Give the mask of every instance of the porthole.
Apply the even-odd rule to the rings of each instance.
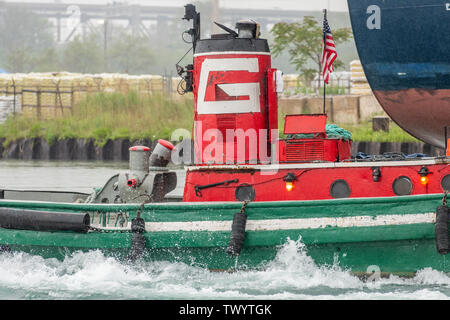
[[[441,185],[443,190],[446,191],[450,191],[450,174],[445,176],[444,176],[441,181]]]
[[[332,197],[336,199],[341,198],[347,198],[350,196],[351,192],[350,188],[348,184],[345,180],[337,180],[332,183],[332,184],[330,188],[330,194]]]
[[[255,191],[253,187],[247,184],[242,184],[236,188],[235,195],[236,200],[241,201],[252,201],[254,200],[256,195]]]
[[[399,196],[407,195],[411,194],[413,187],[413,185],[411,181],[408,177],[404,176],[400,176],[393,182],[393,186],[392,187],[395,194]]]

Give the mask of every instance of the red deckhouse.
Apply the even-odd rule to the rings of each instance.
[[[328,134],[326,126],[327,114],[299,115],[290,115],[286,117],[283,131],[287,139],[278,139],[278,116],[277,93],[282,91],[281,72],[271,67],[271,57],[267,40],[259,38],[259,25],[252,21],[241,21],[236,24],[237,32],[219,24],[228,33],[213,35],[208,39],[199,39],[199,17],[194,8],[187,5],[185,19],[194,19],[194,28],[188,31],[193,37],[194,63],[187,67],[184,77],[186,81],[186,91],[193,91],[195,100],[195,113],[193,135],[194,139],[195,165],[187,167],[186,181],[183,201],[246,201],[306,200],[357,197],[377,197],[431,193],[441,193],[450,187],[450,171],[444,159],[430,158],[371,161],[357,161],[351,158],[351,141],[346,137]]]

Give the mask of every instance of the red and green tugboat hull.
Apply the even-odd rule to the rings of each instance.
[[[442,194],[397,197],[367,198],[309,201],[250,202],[244,210],[248,217],[243,249],[237,258],[230,257],[225,251],[230,239],[232,221],[235,213],[240,211],[242,204],[237,202],[217,203],[173,203],[145,205],[141,216],[146,220],[146,259],[155,260],[176,261],[216,270],[228,270],[238,268],[263,268],[276,257],[277,251],[289,240],[299,240],[304,244],[306,252],[318,265],[336,265],[356,273],[365,273],[369,267],[377,266],[381,272],[408,275],[426,267],[446,272],[450,271],[450,260],[437,252],[435,238],[435,210],[442,202]],[[91,216],[91,225],[100,228],[86,233],[18,230],[0,228],[0,245],[7,246],[13,251],[23,251],[48,257],[62,258],[75,251],[101,250],[106,254],[122,258],[129,252],[131,245],[130,221],[135,215],[138,205],[111,204],[63,204],[40,202],[18,202],[5,200],[0,203],[0,207],[6,207],[65,212],[88,212]],[[117,227],[116,218],[120,214],[127,220],[123,227]]]

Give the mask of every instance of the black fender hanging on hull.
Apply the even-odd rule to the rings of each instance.
[[[90,224],[90,216],[86,213],[68,213],[62,212],[42,211],[7,208],[0,208],[0,227],[10,229],[30,230],[39,231],[63,231],[86,232],[88,231]]]
[[[435,237],[436,235],[436,245],[438,253],[443,255],[448,254],[450,250],[449,239],[449,231],[448,226],[449,216],[448,218],[449,210],[446,205],[442,205],[437,207],[436,212]]]

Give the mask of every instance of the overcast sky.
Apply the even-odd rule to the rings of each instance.
[[[267,9],[290,10],[320,10],[326,8],[332,11],[347,11],[347,0],[219,0],[220,6],[226,8],[252,8]],[[133,4],[167,6],[181,6],[194,1],[184,0],[134,0],[124,1],[116,0],[115,2],[125,2],[131,4]],[[4,2],[43,2],[48,3],[55,2],[71,4],[77,4],[102,3],[106,4],[114,1],[108,0],[17,0],[8,0]],[[205,2],[210,0],[201,0]]]

